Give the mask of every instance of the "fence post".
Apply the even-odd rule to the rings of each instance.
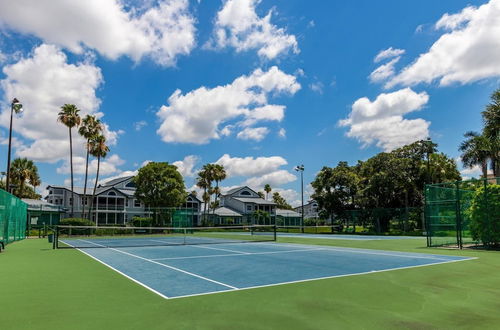
[[[456,192],[455,196],[456,200],[456,218],[455,216],[456,221],[457,241],[457,245],[461,250],[462,248],[462,238],[461,217],[461,212],[460,193],[459,184],[458,180],[455,184],[456,186]]]

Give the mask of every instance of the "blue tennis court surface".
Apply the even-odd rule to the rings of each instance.
[[[80,248],[81,251],[141,285],[165,298],[174,298],[238,290],[344,276],[439,264],[466,260],[471,258],[450,256],[331,247],[295,244],[273,243],[232,243],[228,244],[194,245],[143,247],[99,248]]]

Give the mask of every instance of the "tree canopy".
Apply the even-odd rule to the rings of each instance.
[[[280,209],[291,210],[293,209],[291,205],[287,203],[287,202],[284,197],[283,197],[278,193],[280,192],[274,192],[273,195],[273,202],[277,204],[277,208]]]
[[[181,205],[186,201],[187,195],[182,175],[178,172],[177,167],[166,162],[151,162],[139,169],[138,173],[134,178],[134,182],[137,188],[135,196],[149,207],[176,207]]]

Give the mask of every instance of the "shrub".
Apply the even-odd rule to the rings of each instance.
[[[133,217],[132,221],[132,225],[135,227],[152,227],[153,219],[150,217]]]
[[[81,218],[64,218],[66,219],[62,219],[59,224],[61,225],[70,226],[95,226],[95,223],[87,219]]]
[[[485,187],[480,187],[475,193],[469,210],[468,211],[471,221],[470,228],[473,239],[479,240],[487,247],[491,247],[500,245],[500,185],[490,185]]]

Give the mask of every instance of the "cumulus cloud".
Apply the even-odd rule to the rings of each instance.
[[[195,45],[195,21],[190,13],[188,0],[176,0],[160,1],[157,6],[141,10],[137,8],[132,8],[127,11],[120,0],[89,0],[85,1],[55,0],[45,2],[34,0],[0,1],[0,22],[14,30],[23,33],[37,36],[46,42],[59,45],[81,55],[88,47],[111,59],[115,59],[123,55],[128,56],[137,62],[147,55],[160,65],[169,66],[174,65],[178,56],[189,54]]]
[[[405,50],[401,49],[395,49],[391,47],[390,48],[383,50],[378,53],[374,59],[374,62],[377,63],[383,60],[388,59],[395,57],[398,57],[405,53]]]
[[[66,127],[57,121],[57,115],[62,105],[66,103],[75,104],[81,109],[80,115],[93,114],[100,118],[104,115],[98,111],[100,101],[96,96],[95,91],[101,85],[103,81],[100,69],[92,64],[83,62],[74,64],[68,64],[66,56],[57,46],[42,44],[27,58],[22,58],[16,63],[4,66],[3,71],[6,78],[0,81],[0,85],[4,94],[4,104],[10,104],[10,100],[16,97],[22,102],[25,110],[23,115],[15,119],[14,129],[23,139],[23,145],[16,150],[17,156],[28,157],[36,161],[49,162],[55,162],[62,159],[67,159],[69,150],[68,131]],[[75,155],[82,155],[84,151],[84,141],[76,132],[73,136],[73,143]],[[113,131],[105,124],[104,131],[110,145],[115,144],[120,133]],[[9,107],[4,107],[0,116],[0,125],[8,128],[10,112]]]
[[[106,158],[101,159],[100,166],[100,175],[108,175],[113,174],[119,172],[118,166],[124,165],[125,161],[120,158],[116,153]],[[73,158],[73,168],[74,174],[84,175],[85,173],[86,157],[77,156]],[[56,172],[60,174],[70,174],[70,167],[69,160],[64,162],[64,163],[61,167],[57,168]],[[95,174],[97,170],[97,159],[91,159],[89,162],[89,176]]]
[[[373,144],[388,151],[398,147],[415,141],[427,137],[429,134],[428,128],[431,123],[421,119],[414,119],[410,120],[402,118],[404,115],[421,109],[429,101],[429,97],[426,92],[417,93],[408,87],[391,93],[381,93],[373,102],[365,97],[356,100],[352,106],[352,110],[347,119],[342,120],[338,123],[342,126],[348,126],[349,130],[346,135],[362,142],[364,147]]]
[[[173,162],[172,164],[175,165],[183,177],[193,177],[196,175],[195,170],[194,168],[199,161],[201,159],[197,156],[193,155],[188,155],[182,160]]]
[[[258,176],[247,179],[244,184],[257,189],[262,188],[265,184],[269,184],[273,187],[274,186],[280,186],[294,181],[298,178],[295,175],[286,170],[278,170],[273,172],[262,175],[263,176]]]
[[[269,59],[273,59],[279,55],[290,51],[294,53],[299,53],[297,41],[294,35],[288,34],[284,28],[279,28],[271,23],[272,9],[263,17],[259,17],[256,12],[256,7],[260,2],[260,0],[226,0],[222,8],[217,14],[213,36],[210,41],[206,44],[206,47],[219,49],[227,47],[233,47],[238,52],[257,49],[258,56]]]
[[[427,52],[422,54],[411,64],[406,67],[386,83],[385,87],[390,88],[397,85],[409,86],[421,83],[430,83],[437,80],[442,87],[455,83],[464,84],[487,78],[500,76],[500,0],[492,0],[479,7],[470,6],[465,8],[457,14],[445,14],[435,25],[436,30],[447,30],[430,48]]]
[[[266,127],[257,127],[253,128],[247,127],[238,133],[237,136],[238,139],[247,140],[253,140],[258,142],[264,139],[269,132],[269,129]]]
[[[281,166],[289,164],[282,156],[260,157],[232,157],[227,154],[225,154],[214,163],[223,165],[226,171],[228,178],[240,176],[260,176],[278,170]]]
[[[274,66],[267,71],[257,69],[248,76],[241,76],[237,78],[230,84],[213,88],[202,87],[184,94],[178,89],[168,98],[168,105],[163,105],[157,113],[162,125],[157,131],[164,142],[175,142],[201,144],[207,143],[212,139],[218,139],[222,136],[230,135],[235,127],[228,122],[239,118],[243,121],[234,124],[245,127],[263,121],[281,121],[284,116],[285,107],[280,105],[273,105],[268,103],[268,97],[283,93],[292,95],[300,89],[300,84],[296,81],[296,77],[285,73]],[[218,127],[224,125],[223,129]]]

